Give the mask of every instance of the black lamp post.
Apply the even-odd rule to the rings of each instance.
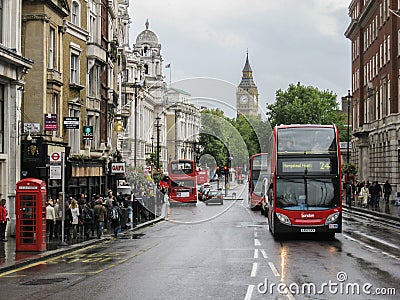
[[[138,88],[141,86],[137,83],[137,79],[135,77],[134,90],[134,169],[136,173],[137,161],[137,108]]]
[[[158,170],[160,166],[160,161],[159,163],[160,157],[160,128],[161,126],[159,122],[161,118],[162,117],[158,116],[156,118],[157,137],[157,142],[156,151],[157,159],[156,163],[157,169]]]

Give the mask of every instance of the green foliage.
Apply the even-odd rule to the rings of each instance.
[[[357,175],[357,169],[355,165],[351,163],[344,163],[342,166],[342,172],[345,174]]]
[[[231,156],[231,166],[242,166],[247,163],[250,155],[260,152],[267,147],[267,138],[265,138],[270,131],[270,127],[257,116],[247,116],[239,115],[238,118],[231,119],[227,118],[221,110],[206,110],[202,112],[201,119],[202,126],[200,132],[199,144],[202,146],[201,156],[208,154],[212,156],[215,160],[217,165],[227,165]]]
[[[341,134],[344,130],[344,115],[340,114],[338,110],[338,104],[336,100],[336,95],[329,91],[321,91],[314,87],[306,87],[299,83],[295,85],[291,83],[286,91],[278,90],[276,93],[276,102],[272,104],[267,105],[267,115],[272,127],[282,124],[330,124],[335,123],[338,127]]]

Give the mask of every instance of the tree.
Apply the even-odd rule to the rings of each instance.
[[[301,85],[299,81],[298,85],[290,84],[288,89],[286,91],[278,90],[276,93],[276,102],[272,104],[267,105],[267,117],[272,127],[282,124],[330,124],[335,123],[338,127],[342,137],[345,133],[345,116],[339,113],[338,107],[337,96],[330,91],[321,91],[314,87]]]
[[[208,154],[211,155],[214,159],[217,165],[221,165],[225,164],[228,156],[225,144],[227,139],[227,132],[229,127],[229,123],[222,110],[218,109],[214,110],[206,110],[202,111],[201,116],[201,127],[199,137],[199,143],[202,147],[200,156]]]

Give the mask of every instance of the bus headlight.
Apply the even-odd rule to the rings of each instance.
[[[336,213],[329,215],[326,220],[325,225],[336,222],[340,215],[340,212],[336,212]]]
[[[276,213],[276,215],[280,222],[287,225],[291,225],[290,219],[285,215],[284,214]]]

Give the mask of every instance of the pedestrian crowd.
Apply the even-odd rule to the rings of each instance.
[[[370,208],[374,210],[380,210],[382,200],[387,207],[389,203],[390,196],[392,193],[392,189],[391,185],[388,180],[381,186],[378,181],[374,181],[370,183],[369,181],[356,181],[352,180],[346,183],[344,187],[346,192],[346,204],[350,207],[354,205],[359,207]]]
[[[79,236],[88,239],[91,237],[101,238],[105,230],[110,230],[116,239],[123,226],[127,226],[121,222],[132,223],[131,217],[132,203],[131,195],[122,195],[114,196],[113,191],[109,190],[106,196],[94,195],[89,199],[83,193],[76,197],[66,197],[64,210],[62,207],[62,193],[60,193],[58,199],[53,199],[49,198],[46,205],[46,230],[50,240],[56,238],[61,238],[63,213],[65,213],[64,220],[64,237],[67,240],[75,239]],[[125,208],[128,213],[126,214],[122,213]]]

